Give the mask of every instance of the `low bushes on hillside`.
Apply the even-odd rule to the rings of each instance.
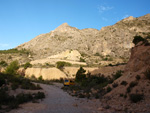
[[[24,64],[24,69],[27,69],[29,67],[33,67],[31,66],[33,65],[28,62]]]
[[[131,102],[136,103],[142,100],[143,100],[144,95],[142,94],[131,94],[129,95]]]
[[[17,74],[17,70],[19,69],[19,64],[17,60],[12,62],[7,66],[7,67],[5,71],[6,74],[10,74],[14,75]]]
[[[71,66],[71,63],[66,62],[62,61],[58,61],[56,64],[58,69],[63,69],[64,66]]]
[[[0,64],[0,66],[4,67],[8,66],[7,62],[5,61],[1,61]]]
[[[3,112],[8,111],[12,109],[17,108],[19,105],[20,104],[30,101],[34,100],[39,99],[45,98],[45,94],[42,92],[40,92],[32,94],[28,93],[30,94],[25,94],[23,93],[15,95],[17,96],[9,95],[9,91],[12,90],[17,90],[15,89],[20,88],[28,90],[28,89],[31,90],[37,90],[41,89],[40,85],[36,85],[32,83],[31,82],[31,81],[23,77],[24,76],[16,75],[0,73],[0,113],[1,111]]]

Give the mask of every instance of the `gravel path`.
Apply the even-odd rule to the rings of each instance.
[[[14,110],[13,110],[8,113],[100,113],[97,111],[98,103],[101,103],[97,100],[90,100],[90,101],[86,99],[79,99],[75,97],[70,96],[67,92],[65,92],[61,89],[62,85],[63,84],[55,83],[54,85],[50,85],[40,84],[40,85],[43,89],[46,95],[46,98],[42,101],[39,103],[28,103],[20,105],[21,108]]]

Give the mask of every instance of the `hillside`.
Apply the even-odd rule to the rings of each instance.
[[[66,22],[54,30],[48,33],[44,34],[42,34],[34,38],[30,41],[18,46],[17,49],[21,49],[25,48],[26,49],[34,52],[33,58],[36,59],[50,57],[48,56],[54,55],[69,49],[70,50],[77,50],[79,51],[81,55],[85,56],[86,61],[90,61],[88,59],[92,60],[92,56],[106,56],[106,55],[111,57],[120,58],[128,58],[130,53],[129,51],[131,47],[133,47],[132,41],[134,36],[137,35],[145,35],[150,34],[150,14],[147,14],[147,15],[140,17],[137,18],[131,17],[126,18],[116,23],[115,25],[104,27],[100,30],[90,28],[84,29],[81,30],[74,27],[69,26]]]

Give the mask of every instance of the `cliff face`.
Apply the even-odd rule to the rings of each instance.
[[[150,34],[150,14],[148,14],[139,18],[129,17],[118,22],[115,25],[104,27],[100,30],[88,28],[89,29],[84,29],[80,30],[74,27],[69,26],[66,22],[54,30],[48,33],[39,35],[30,41],[21,45],[16,48],[21,49],[23,48],[28,49],[34,52],[34,56],[33,54],[34,59],[36,59],[48,57],[52,55],[55,55],[61,52],[68,50],[76,50],[85,55],[91,57],[98,53],[100,56],[104,56],[108,55],[117,58],[123,57],[125,58],[129,57],[130,53],[129,51],[132,46],[133,48],[133,44],[132,41],[134,36],[137,35],[145,35]]]
[[[131,49],[131,56],[127,65],[126,66],[125,72],[132,73],[136,73],[141,74],[145,72],[149,67],[150,69],[150,46],[145,46],[144,44],[140,44],[140,42],[137,46]]]

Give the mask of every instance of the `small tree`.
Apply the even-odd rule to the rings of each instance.
[[[24,69],[27,69],[28,67],[32,67],[32,63],[31,65],[28,61],[25,65],[24,63]]]
[[[19,69],[19,64],[17,60],[12,62],[11,61],[10,65],[7,66],[5,73],[7,74],[11,74],[15,75],[16,74],[18,69]]]
[[[0,62],[0,66],[5,67],[9,64],[6,63],[8,62],[2,61]]]
[[[140,41],[144,41],[143,42],[146,40],[142,37],[140,36],[135,36],[133,40],[133,42],[136,46]]]
[[[57,64],[57,68],[61,70],[63,70],[64,66],[71,66],[71,64],[69,62],[59,61],[55,64]]]
[[[82,82],[86,77],[85,72],[87,71],[82,68],[84,67],[79,67],[81,68],[77,71],[75,81],[80,82]]]

